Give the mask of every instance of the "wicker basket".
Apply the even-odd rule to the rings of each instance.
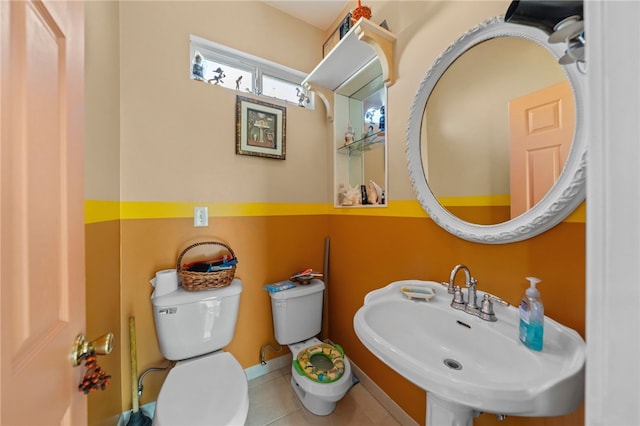
[[[235,274],[236,264],[229,269],[212,272],[198,272],[182,270],[182,257],[190,250],[196,247],[209,244],[222,246],[229,252],[233,259],[237,259],[232,249],[224,243],[212,241],[206,241],[193,244],[182,251],[177,260],[177,267],[178,275],[185,290],[192,291],[206,290],[225,287],[231,284]]]

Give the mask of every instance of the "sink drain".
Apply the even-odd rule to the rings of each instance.
[[[443,362],[447,367],[452,369],[455,370],[460,370],[462,369],[462,365],[457,361],[452,359],[445,359]]]

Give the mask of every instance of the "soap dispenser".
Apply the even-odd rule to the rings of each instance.
[[[541,351],[543,347],[544,317],[544,310],[542,302],[540,298],[540,293],[536,286],[541,280],[532,276],[525,278],[530,281],[530,286],[526,291],[519,307],[520,315],[519,338],[527,347],[535,351]]]

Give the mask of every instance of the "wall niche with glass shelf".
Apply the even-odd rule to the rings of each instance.
[[[337,149],[338,153],[348,155],[357,154],[362,151],[373,148],[370,145],[381,144],[385,143],[385,131],[380,131],[373,134],[368,134],[361,138],[350,143],[345,144]]]
[[[387,170],[387,150],[385,124],[386,89],[380,69],[380,61],[374,58],[356,77],[337,89],[334,94],[335,117],[334,122],[334,169],[335,207],[379,207],[386,206]]]
[[[308,76],[303,82],[304,88],[315,93],[325,104],[328,120],[333,121],[334,193],[334,207],[386,207],[388,187],[386,113],[387,88],[395,82],[394,61],[393,57],[396,38],[391,32],[362,17]]]

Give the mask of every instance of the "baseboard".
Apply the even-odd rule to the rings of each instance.
[[[247,380],[251,380],[277,370],[285,367],[291,365],[292,361],[292,353],[287,353],[287,354],[268,360],[265,365],[259,364],[249,367],[245,369],[245,373],[247,377]]]
[[[410,416],[372,380],[349,358],[352,370],[352,374],[355,376],[354,383],[357,380],[402,426],[419,426],[419,424]],[[334,345],[331,339],[325,339],[324,342]]]
[[[251,380],[282,368],[292,364],[292,354],[290,353],[268,360],[265,365],[259,364],[249,367],[244,370],[248,380]],[[155,411],[156,402],[154,401],[140,407],[140,410],[143,414],[152,419]],[[126,426],[133,411],[129,410],[121,413],[117,422],[117,426]]]
[[[361,385],[403,426],[418,426],[418,423],[411,417],[396,403],[372,380],[350,359],[352,373],[358,380]],[[245,371],[248,381],[285,367],[291,364],[293,356],[289,353],[284,355],[271,359],[265,365],[259,364],[249,367]],[[139,407],[143,414],[152,419],[155,411],[155,401]],[[126,426],[132,411],[130,410],[121,414],[116,426]]]
[[[418,426],[419,424],[410,416],[394,401],[372,380],[350,359],[350,362],[353,374],[358,378],[360,383],[402,426]]]

